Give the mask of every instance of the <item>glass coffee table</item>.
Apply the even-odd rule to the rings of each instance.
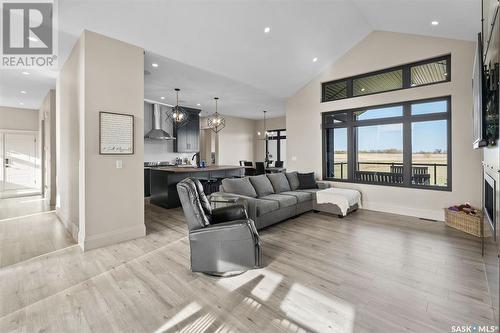
[[[237,200],[240,199],[236,196],[233,196],[229,194],[219,193],[214,193],[209,196],[209,201],[211,205],[212,209],[240,204],[241,203]]]

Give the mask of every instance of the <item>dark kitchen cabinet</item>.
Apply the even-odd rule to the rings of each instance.
[[[199,116],[200,110],[188,108],[184,108],[188,114],[188,122],[182,126],[178,127],[174,126],[173,135],[176,139],[174,142],[174,152],[185,153],[193,153],[199,151],[200,131],[200,118]]]
[[[149,168],[145,168],[144,171],[144,195],[145,197],[149,197],[150,195],[150,175],[151,171]]]

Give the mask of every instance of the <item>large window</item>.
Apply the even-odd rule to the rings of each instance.
[[[268,131],[268,139],[266,142],[266,153],[270,160],[274,162],[278,161],[283,162],[283,165],[285,165],[286,153],[286,129],[281,129],[279,130],[272,130]]]
[[[407,89],[420,86],[451,81],[451,56],[447,55],[439,57],[386,69],[378,71],[346,78],[322,83],[322,102],[326,102],[378,93],[403,89]]]
[[[398,103],[394,104],[323,113],[323,142],[324,178],[330,180],[435,189],[451,190],[451,156],[450,149],[451,127],[450,97]]]

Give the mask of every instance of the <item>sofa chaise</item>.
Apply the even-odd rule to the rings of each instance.
[[[211,198],[216,198],[219,196],[230,196],[235,198],[246,206],[249,218],[253,220],[257,229],[261,229],[289,218],[312,210],[319,210],[316,201],[316,194],[318,190],[329,188],[330,184],[326,182],[314,181],[314,173],[304,174],[300,174],[297,172],[290,172],[286,173],[277,173],[260,175],[241,178],[230,178],[222,180],[219,192],[212,194]],[[329,212],[334,214],[341,215],[341,211],[334,206],[330,208]],[[349,207],[349,212],[358,209],[357,205]]]

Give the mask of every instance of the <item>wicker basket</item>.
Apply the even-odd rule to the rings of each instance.
[[[451,227],[478,237],[482,237],[481,227],[482,223],[482,214],[470,215],[463,212],[459,212],[448,210],[450,209],[445,208],[445,224]]]

